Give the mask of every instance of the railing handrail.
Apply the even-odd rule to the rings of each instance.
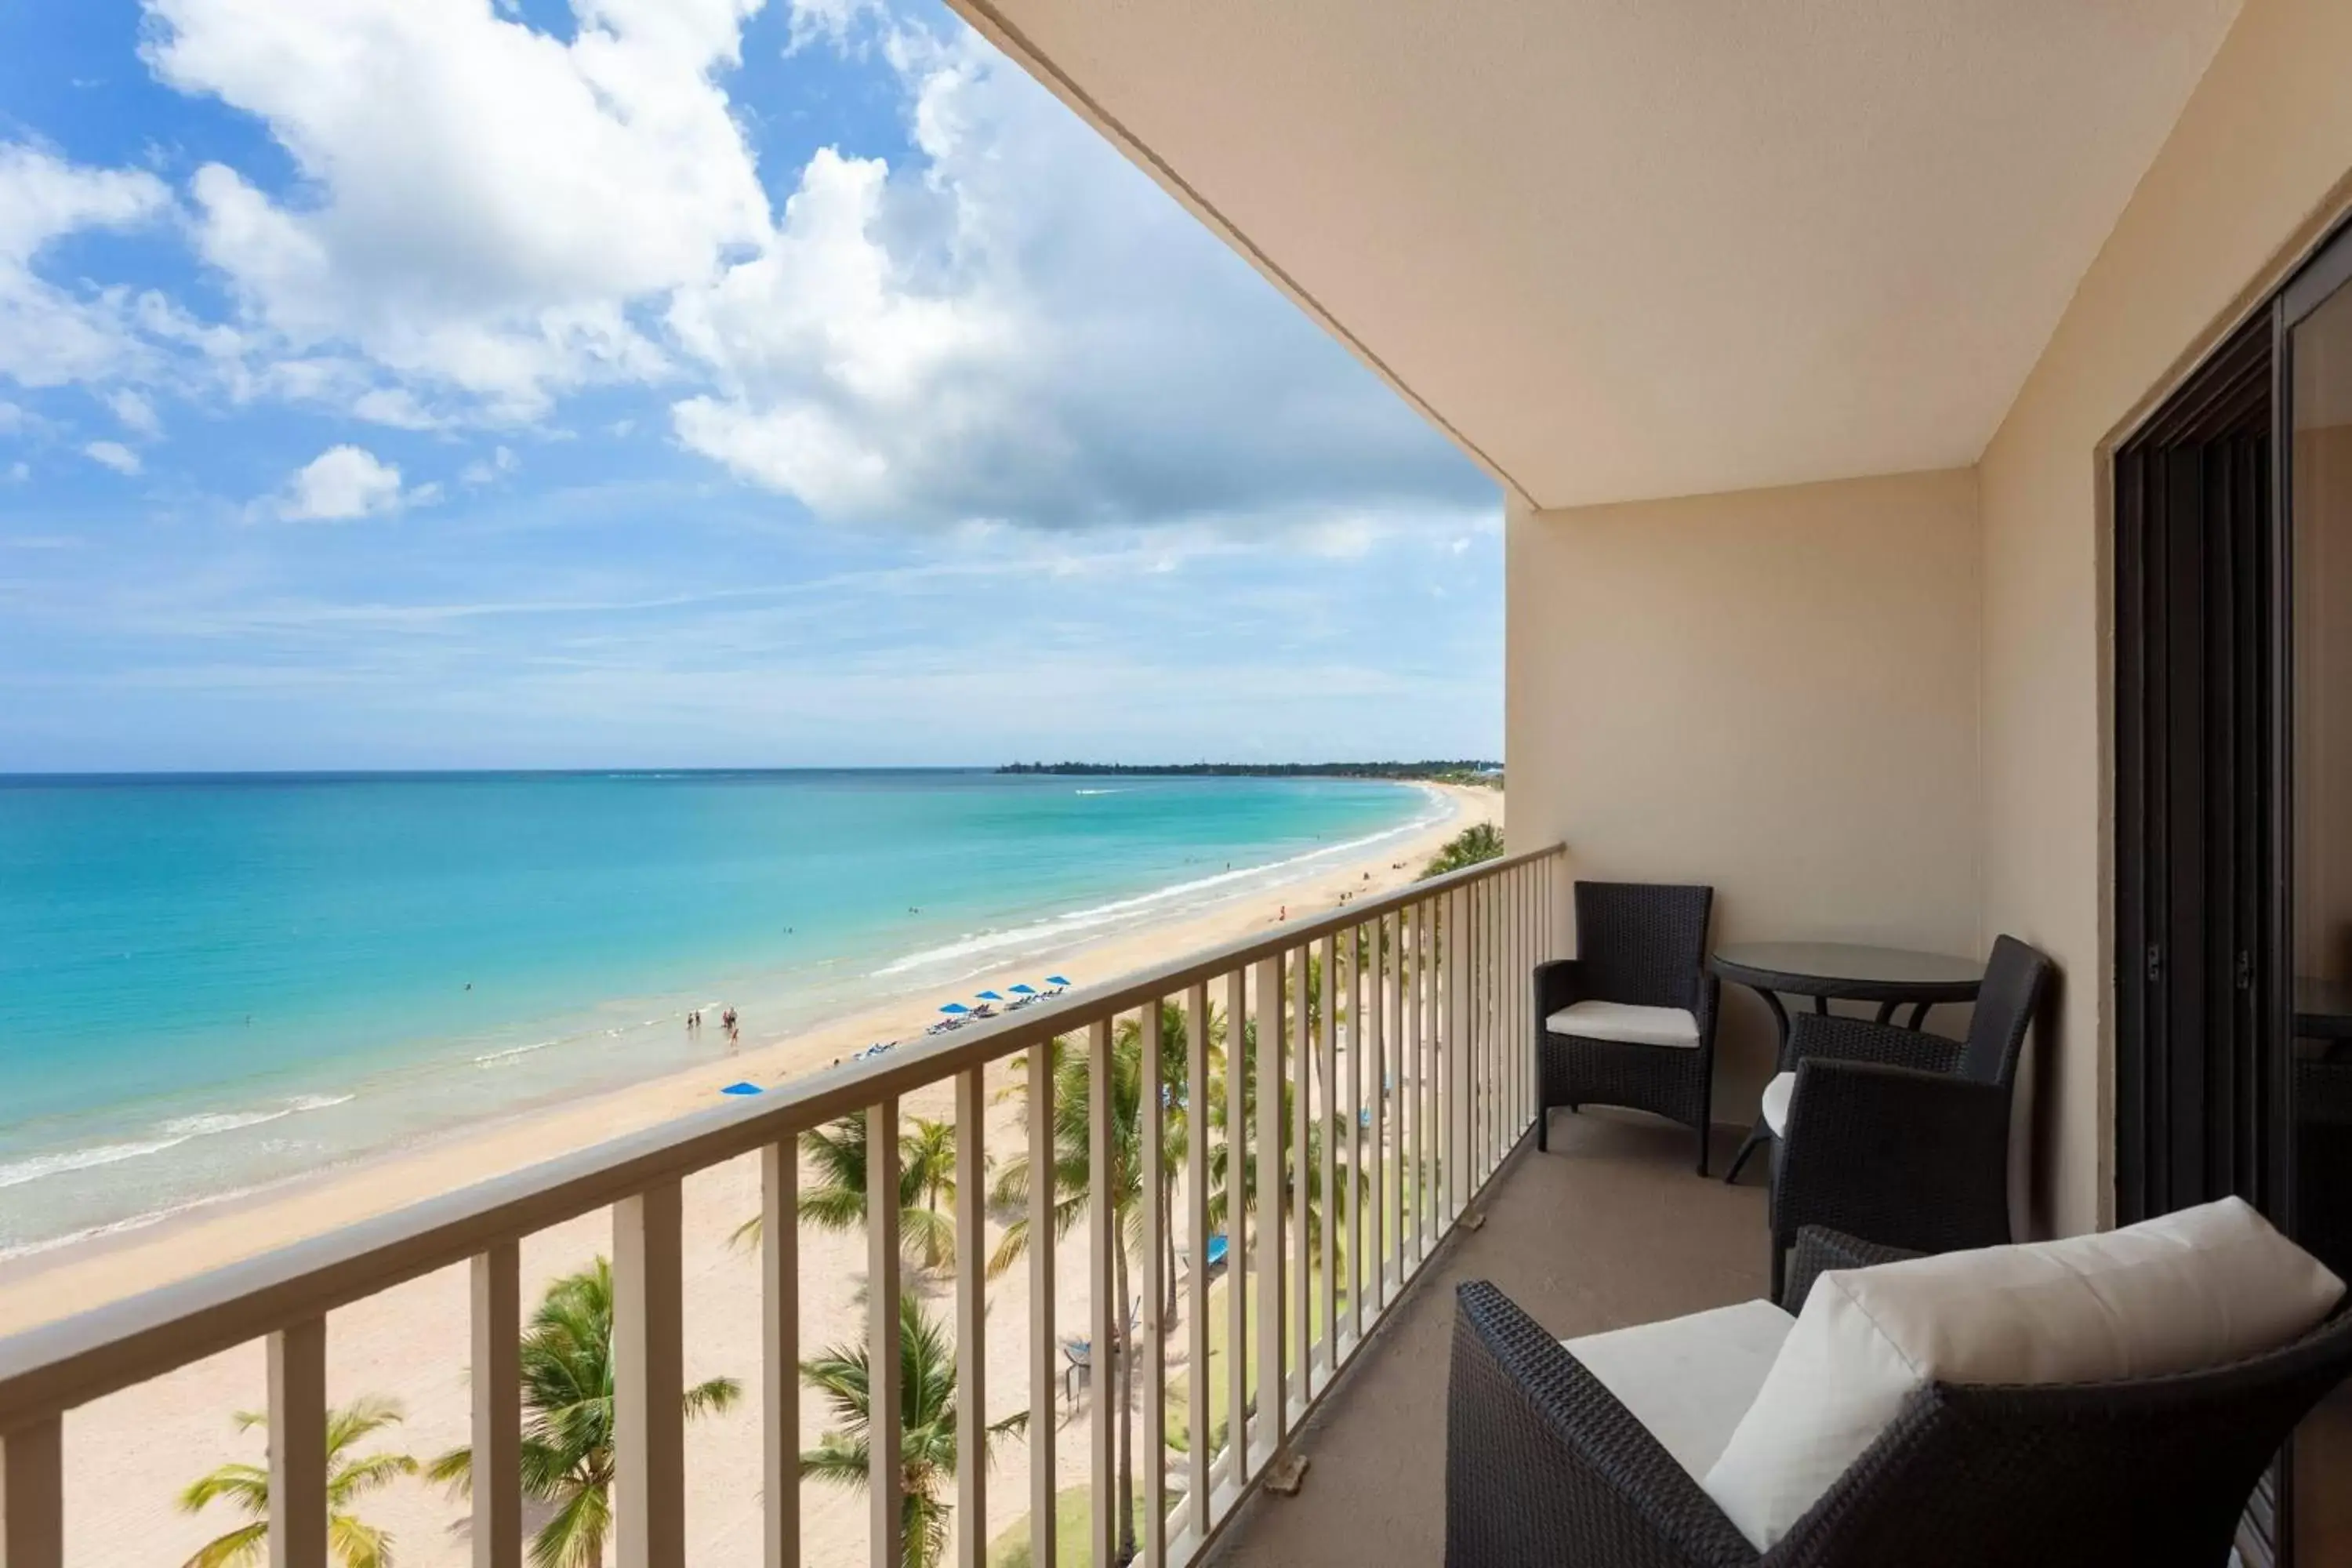
[[[0,1339],[0,1433],[53,1415],[259,1337],[296,1320],[326,1312],[469,1258],[492,1244],[562,1223],[637,1193],[653,1181],[707,1169],[877,1103],[948,1080],[959,1072],[1015,1055],[1078,1027],[1181,993],[1185,988],[1564,852],[1559,843],[1486,861],[1257,936],[1205,950],[939,1037],[910,1042],[883,1056],[839,1064],[788,1081],[755,1100],[697,1111]]]

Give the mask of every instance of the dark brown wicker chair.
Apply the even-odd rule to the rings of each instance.
[[[1780,1297],[1785,1255],[1803,1226],[1817,1226],[1922,1252],[1937,1252],[2011,1242],[2008,1184],[2011,1099],[2023,1040],[2049,980],[2051,963],[2034,948],[2005,934],[1995,941],[1965,1041],[1835,1016],[1799,1015],[1792,1023],[1787,1067],[1794,1075],[1773,1152],[1770,1215],[1774,1296]]]
[[[1706,1174],[1718,982],[1704,963],[1713,890],[1710,887],[1578,881],[1575,886],[1579,957],[1538,965],[1533,973],[1537,1053],[1542,1103],[1537,1124],[1539,1150],[1549,1147],[1549,1112],[1555,1107],[1602,1104],[1652,1111],[1696,1130],[1699,1174]],[[1606,1003],[1686,1011],[1696,1023],[1696,1043],[1670,1045],[1552,1031],[1547,1021],[1577,1003]]]
[[[1448,1403],[1446,1563],[1452,1568],[1991,1568],[2062,1563],[2070,1568],[2219,1568],[2228,1562],[2238,1517],[2260,1474],[2295,1422],[2352,1370],[2352,1312],[2341,1311],[2289,1346],[2221,1368],[2136,1382],[2044,1387],[1929,1385],[1771,1551],[1759,1554],[1641,1423],[1556,1340],[1487,1282],[1459,1287]],[[1822,1267],[1849,1267],[1902,1255],[1810,1228],[1801,1236],[1790,1300]]]

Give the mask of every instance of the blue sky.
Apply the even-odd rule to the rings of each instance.
[[[1133,760],[1500,754],[1500,500],[1487,479],[1139,173],[942,7],[840,0],[80,0],[0,6],[0,771],[343,767],[898,764],[1072,756]]]

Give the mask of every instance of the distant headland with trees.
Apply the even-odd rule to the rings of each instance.
[[[999,773],[1095,776],[1322,777],[1423,781],[1500,787],[1503,776],[1502,763],[1494,760],[1465,759],[1410,762],[1350,762],[1282,763],[1208,763],[1147,764],[1072,762],[1008,763],[998,767]]]

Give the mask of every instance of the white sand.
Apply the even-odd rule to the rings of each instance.
[[[9,1332],[233,1261],[710,1104],[714,1074],[707,1068],[488,1127],[104,1243],[49,1253],[9,1271],[0,1289],[0,1332]],[[68,1563],[98,1568],[173,1568],[206,1539],[238,1521],[219,1504],[201,1518],[181,1514],[173,1500],[185,1483],[225,1459],[262,1459],[261,1436],[234,1431],[230,1413],[265,1404],[263,1352],[256,1342],[71,1413],[65,1425]],[[743,1381],[747,1397],[733,1412],[689,1427],[689,1559],[699,1565],[757,1562],[761,1508],[757,1396],[760,1348],[756,1264],[727,1238],[758,1206],[758,1164],[748,1157],[698,1174],[685,1184],[687,1371],[689,1381],[724,1373]],[[444,1270],[332,1314],[329,1330],[331,1399],[384,1394],[401,1401],[409,1417],[381,1446],[425,1458],[467,1440],[467,1276],[461,1268]],[[1458,815],[1413,838],[1273,894],[1075,949],[1047,967],[1103,980],[1269,928],[1286,903],[1294,921],[1408,882],[1437,845],[1472,821],[1502,817],[1497,792],[1450,790]],[[863,1340],[864,1237],[802,1229],[803,1353]],[[465,1504],[416,1479],[396,1481],[356,1511],[394,1533],[401,1568],[459,1568],[470,1561]],[[916,1035],[929,1017],[903,1003],[745,1051],[729,1072],[767,1082],[828,1063],[873,1039]],[[992,1417],[1027,1407],[1029,1293],[1025,1267],[991,1282],[986,1405]],[[811,1484],[803,1489],[805,1560],[817,1565],[865,1562],[867,1505],[863,1496]],[[529,1237],[521,1249],[526,1310],[549,1282],[609,1248],[609,1220],[601,1211]],[[1028,1442],[1018,1436],[1001,1444],[991,1478],[990,1536],[1026,1511]],[[1056,1249],[1056,1337],[1087,1332],[1086,1236],[1076,1231]],[[1091,1396],[1081,1389],[1073,1419],[1055,1434],[1059,1485],[1086,1479]],[[1000,1158],[1016,1147],[1017,1105],[993,1105],[987,1145]],[[952,1118],[950,1089],[944,1084],[907,1098],[907,1116]],[[910,1275],[940,1318],[952,1316],[952,1280]],[[803,1398],[803,1447],[830,1424],[812,1394]],[[1002,1063],[989,1072],[991,1092],[1013,1081]]]

